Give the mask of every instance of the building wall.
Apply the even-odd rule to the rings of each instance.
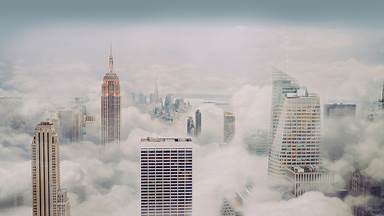
[[[59,148],[57,134],[52,123],[42,122],[36,128],[34,137],[32,143],[32,206],[33,216],[58,216],[57,204],[58,192],[60,188],[60,176],[59,153]]]
[[[333,175],[332,175],[326,171],[320,170],[298,172],[289,168],[287,168],[286,172],[287,170],[286,176],[288,180],[289,181],[290,181],[292,185],[291,192],[294,197],[296,197],[300,196],[305,193],[311,191],[319,191],[326,192],[326,189],[330,187],[333,184],[334,180]]]
[[[107,73],[104,77],[102,88],[101,107],[101,118],[102,142],[103,144],[112,143],[120,143],[120,135],[121,113],[121,105],[120,86],[118,76],[114,73]]]
[[[282,111],[274,140],[270,151],[268,169],[270,175],[279,176],[284,176],[284,169],[289,166],[296,166],[319,165],[320,161],[320,122],[320,100],[318,96],[312,95],[307,95],[303,96],[286,97],[284,103]]]
[[[272,86],[272,95],[271,118],[271,122],[270,135],[269,139],[270,139],[268,147],[268,153],[269,151],[271,146],[278,126],[279,120],[280,115],[282,110],[285,97],[286,93],[295,93],[299,88],[298,84],[295,82],[293,78],[282,72],[275,72],[272,76],[273,81]]]
[[[154,138],[152,139],[142,139],[140,147],[141,185],[140,189],[141,193],[141,216],[153,215],[157,216],[174,215],[192,215],[192,148],[190,139]]]

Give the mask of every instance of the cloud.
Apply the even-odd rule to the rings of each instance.
[[[110,215],[139,214],[139,171],[138,144],[140,138],[148,136],[186,136],[185,119],[198,108],[202,111],[203,129],[201,136],[194,140],[194,210],[197,215],[213,215],[219,212],[223,197],[231,197],[249,181],[254,182],[255,188],[250,198],[245,205],[245,215],[326,215],[328,210],[334,215],[350,215],[349,205],[337,199],[327,197],[319,193],[308,193],[300,198],[284,201],[267,174],[267,161],[265,157],[251,155],[244,149],[243,138],[249,134],[269,127],[271,98],[270,65],[284,68],[285,56],[289,53],[289,62],[287,70],[312,92],[320,93],[323,103],[329,99],[350,99],[361,101],[381,91],[377,80],[382,78],[383,65],[379,64],[368,64],[359,58],[360,51],[352,49],[361,38],[360,33],[347,34],[334,30],[300,28],[296,30],[279,26],[241,26],[229,24],[211,25],[158,25],[96,26],[84,27],[80,25],[63,24],[58,27],[43,26],[14,38],[9,48],[9,67],[1,68],[7,75],[0,83],[1,95],[17,95],[21,102],[17,106],[10,104],[1,107],[0,140],[0,194],[0,214],[13,215],[25,215],[30,213],[30,145],[34,128],[37,123],[46,119],[52,111],[71,106],[72,97],[79,96],[88,96],[87,109],[98,117],[100,110],[100,81],[106,69],[106,48],[101,48],[113,38],[116,68],[121,79],[123,94],[122,123],[122,141],[119,147],[108,147],[104,154],[101,150],[101,146],[90,141],[61,145],[62,187],[67,188],[71,199],[73,215]],[[325,124],[323,141],[325,164],[339,174],[340,182],[349,172],[354,159],[360,161],[367,173],[375,179],[382,180],[383,176],[377,171],[382,169],[383,152],[381,132],[383,124],[379,122],[367,123],[362,115],[353,120],[331,121]],[[230,94],[232,108],[236,116],[237,134],[233,144],[222,148],[223,118],[224,109],[212,104],[196,103],[190,113],[181,116],[173,126],[166,126],[130,104],[127,99],[131,90],[152,91],[156,75],[159,80],[161,93],[185,93]],[[23,198],[22,206],[14,207],[10,201],[20,194]]]
[[[277,203],[271,202],[259,203],[250,201],[249,205],[250,204],[245,212],[245,215],[263,215],[280,216],[285,215],[304,216],[308,215],[317,216],[331,215],[346,216],[352,216],[351,211],[349,206],[337,198],[333,198],[327,197],[322,194],[318,192],[308,192],[301,196],[296,199],[292,199],[287,201],[282,201]]]

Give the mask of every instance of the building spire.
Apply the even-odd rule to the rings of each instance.
[[[160,101],[159,100],[159,96],[158,83],[157,74],[155,80],[155,84],[154,93],[156,102]]]
[[[383,102],[384,104],[384,83],[383,81],[382,93],[381,98],[381,102]]]
[[[112,43],[110,46],[109,62],[109,73],[112,73],[113,71],[113,62],[112,47]]]

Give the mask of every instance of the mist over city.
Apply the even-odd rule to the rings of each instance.
[[[252,216],[260,215],[279,216],[363,216],[384,215],[384,34],[381,21],[384,4],[375,0],[369,4],[353,3],[342,0],[336,2],[310,3],[294,0],[290,4],[273,1],[209,2],[177,3],[167,0],[162,3],[129,1],[91,2],[86,0],[80,2],[70,1],[66,4],[40,1],[33,4],[21,1],[0,3],[0,122],[0,216],[11,216],[105,216],[137,215]]]

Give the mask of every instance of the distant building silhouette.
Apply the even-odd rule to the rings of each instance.
[[[229,112],[224,112],[224,142],[226,143],[230,143],[234,137],[235,135],[235,116],[233,113]]]
[[[188,136],[193,136],[194,134],[195,129],[193,117],[189,116],[191,117],[188,117],[187,122],[187,132]]]
[[[330,118],[338,118],[351,117],[355,117],[356,113],[356,104],[351,104],[337,103],[333,103],[331,104],[325,104],[324,107],[324,111],[325,117]]]
[[[195,136],[199,136],[201,134],[202,128],[202,117],[201,113],[199,109],[197,109],[195,113]]]

